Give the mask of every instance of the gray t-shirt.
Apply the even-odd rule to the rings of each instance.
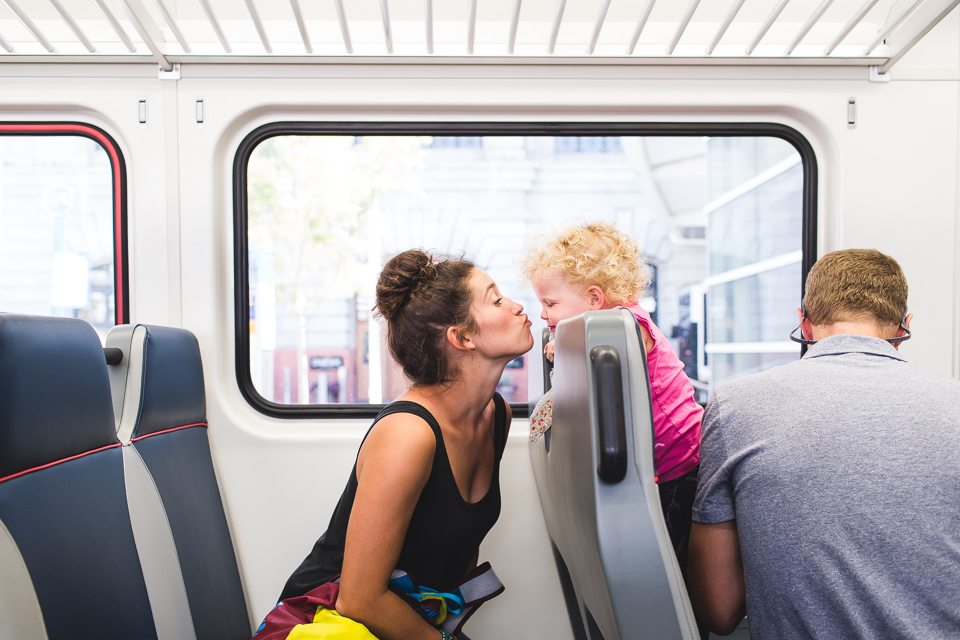
[[[736,519],[744,565],[748,619],[752,640],[803,638],[918,638],[960,638],[960,382],[906,362],[888,342],[864,336],[838,335],[820,341],[799,361],[720,385],[710,400],[704,420],[699,483],[692,519],[706,524]]]

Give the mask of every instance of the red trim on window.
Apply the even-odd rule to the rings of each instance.
[[[117,312],[117,324],[125,324],[128,320],[124,314],[124,305],[122,279],[121,272],[123,268],[122,259],[123,254],[122,219],[123,202],[120,159],[114,144],[104,133],[93,127],[80,124],[66,123],[37,124],[31,123],[8,123],[0,125],[0,132],[6,132],[27,133],[32,132],[54,133],[66,132],[79,133],[93,138],[99,142],[107,152],[110,158],[113,174],[114,199],[115,281],[115,304]]]
[[[204,427],[208,427],[208,424],[204,422],[198,422],[200,423],[195,423],[176,427],[136,437],[130,439],[130,442],[135,442],[145,438],[172,432],[188,428],[196,427],[200,426]]]
[[[11,479],[43,469],[57,465],[65,462],[83,457],[91,454],[121,446],[121,443],[119,443],[109,445],[52,462],[0,478],[0,484]]]

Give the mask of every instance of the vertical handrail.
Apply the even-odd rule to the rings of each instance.
[[[290,0],[291,7],[306,51],[308,53],[313,53],[313,49],[305,23],[302,14],[298,0]]]

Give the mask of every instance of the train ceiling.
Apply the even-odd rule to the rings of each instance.
[[[0,62],[155,62],[168,72],[176,63],[318,63],[343,62],[601,64],[857,65],[874,67],[883,74],[957,5],[960,0],[0,0]]]

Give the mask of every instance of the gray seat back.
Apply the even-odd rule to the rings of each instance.
[[[147,561],[156,568],[150,573],[160,592],[169,597],[164,616],[157,615],[157,623],[174,622],[182,628],[177,637],[201,640],[243,640],[251,636],[250,621],[239,570],[209,446],[202,361],[198,343],[194,334],[182,329],[145,325],[122,325],[112,329],[106,340],[107,347],[121,350],[124,358],[110,369],[118,436],[130,445],[124,447],[130,470],[126,489],[131,507],[148,512],[157,525],[143,528],[155,533],[150,538],[138,539],[138,549],[146,571]]]
[[[627,640],[640,638],[693,640],[699,637],[687,593],[662,514],[654,467],[653,421],[646,359],[635,319],[628,310],[593,311],[561,322],[558,327],[553,380],[553,424],[547,435],[531,445],[531,458],[544,516],[563,581],[568,575],[568,605],[577,607],[571,614],[575,637],[593,640]],[[579,617],[583,628],[575,628]]]

